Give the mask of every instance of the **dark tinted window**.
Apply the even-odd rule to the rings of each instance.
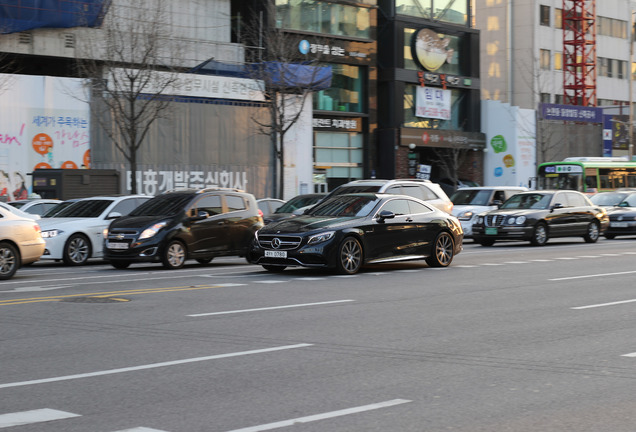
[[[377,185],[353,185],[351,186],[341,186],[336,189],[332,192],[331,196],[346,194],[359,193],[376,192],[380,190],[381,186]]]
[[[199,211],[206,211],[210,216],[220,214],[223,212],[222,207],[222,203],[221,196],[217,195],[209,195],[201,197],[195,204],[194,207]]]
[[[460,189],[452,195],[451,200],[454,205],[474,205],[485,206],[489,205],[490,198],[491,194],[491,190],[462,190]],[[500,199],[503,201],[505,199]]]
[[[90,218],[99,217],[104,210],[114,201],[112,200],[83,200],[76,202],[64,209],[59,213],[54,216],[57,217],[73,217]]]
[[[338,196],[322,202],[312,209],[309,215],[318,216],[358,217],[366,216],[369,215],[377,203],[377,197],[349,195],[344,196]]]
[[[293,198],[277,209],[274,213],[291,213],[296,209],[312,205],[316,203],[321,200],[325,196],[311,196],[307,197],[303,196],[299,196],[294,198]]]
[[[168,194],[166,195],[160,195],[145,202],[128,214],[132,216],[172,216],[184,211],[186,206],[192,199],[194,195],[178,195]]]
[[[547,209],[550,203],[553,194],[530,193],[532,194],[517,194],[508,199],[501,207],[503,209]]]
[[[244,198],[240,196],[231,195],[227,195],[226,198],[226,202],[228,207],[228,211],[235,211],[244,210],[247,208],[245,202]]]

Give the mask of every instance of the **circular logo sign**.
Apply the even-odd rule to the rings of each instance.
[[[413,50],[413,57],[420,63],[422,67],[432,72],[436,71],[446,62],[450,62],[454,54],[454,49],[448,49],[448,44],[450,43],[450,39],[441,36],[433,30],[424,28],[417,31],[414,35],[412,50]]]
[[[301,40],[299,43],[299,52],[305,55],[309,53],[310,47],[310,43],[306,40]]]

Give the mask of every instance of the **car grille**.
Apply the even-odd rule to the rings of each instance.
[[[301,245],[302,238],[297,236],[266,235],[259,235],[259,245],[264,248],[268,249],[287,250],[292,250],[297,248]]]
[[[484,222],[485,226],[500,226],[502,225],[505,218],[505,216],[501,215],[486,215],[484,218]]]

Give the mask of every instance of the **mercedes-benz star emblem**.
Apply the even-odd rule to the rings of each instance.
[[[273,248],[278,249],[280,247],[281,243],[280,239],[278,238],[274,238],[271,243]]]

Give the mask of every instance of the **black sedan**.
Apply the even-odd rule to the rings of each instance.
[[[606,210],[600,206],[595,206],[584,194],[575,191],[545,190],[519,193],[506,200],[498,209],[487,212],[479,216],[473,227],[473,237],[476,242],[484,246],[491,246],[498,240],[520,240],[529,241],[534,245],[542,246],[546,244],[549,238],[579,236],[589,243],[596,242],[601,234],[607,229],[609,222]]]
[[[257,232],[247,257],[249,262],[261,265],[268,271],[279,272],[290,266],[323,267],[335,270],[341,274],[355,274],[365,264],[404,260],[425,260],[431,267],[447,267],[452,261],[454,256],[462,250],[463,233],[459,221],[454,217],[433,207],[418,199],[399,195],[365,193],[340,195],[327,199],[312,208],[308,213],[292,218],[268,224]]]
[[[608,209],[609,221],[609,226],[604,235],[608,239],[612,239],[620,235],[636,235],[636,193],[627,193],[623,200],[614,207]]]

